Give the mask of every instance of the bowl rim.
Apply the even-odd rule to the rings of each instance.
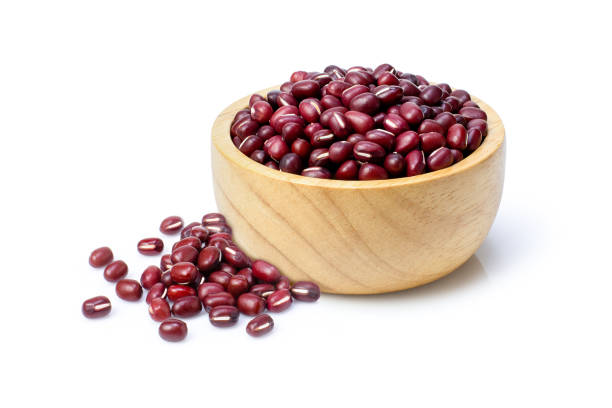
[[[248,101],[252,94],[249,94],[226,107],[216,118],[212,128],[212,146],[228,160],[245,170],[256,173],[261,176],[284,182],[306,186],[334,189],[372,189],[414,185],[454,176],[467,171],[489,160],[502,147],[505,137],[505,130],[501,119],[494,109],[477,97],[471,97],[487,114],[488,133],[483,143],[470,155],[458,163],[444,169],[415,176],[380,180],[344,180],[312,178],[272,169],[261,164],[244,155],[233,143],[230,136],[230,128],[232,120],[237,112],[248,107]],[[270,91],[279,89],[281,85],[276,85],[254,93],[265,95]]]

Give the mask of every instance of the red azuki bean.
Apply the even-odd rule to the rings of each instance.
[[[313,123],[319,121],[320,116],[324,109],[320,101],[314,98],[307,98],[300,102],[299,107],[299,112],[302,117],[308,122]]]
[[[274,312],[281,312],[289,308],[292,302],[291,292],[286,289],[281,289],[274,292],[267,297],[267,307],[269,311]]]
[[[201,250],[197,259],[197,265],[201,272],[205,273],[214,270],[218,266],[221,261],[222,257],[222,253],[218,248],[213,246],[209,246]]]
[[[149,290],[155,284],[161,281],[162,272],[160,268],[154,265],[146,267],[141,275],[140,282],[144,289]]]
[[[164,284],[167,288],[168,287],[174,283],[171,277],[171,273],[170,272],[171,266],[168,270],[162,273],[161,281],[160,282]]]
[[[452,113],[453,112],[454,113],[458,112],[458,111],[461,106],[461,102],[460,104],[459,99],[453,96],[450,96],[443,100],[450,105]]]
[[[342,163],[352,158],[353,148],[353,144],[347,141],[339,141],[332,144],[329,149],[328,154],[329,160],[335,163]]]
[[[370,115],[374,113],[379,110],[380,104],[379,100],[373,93],[367,92],[356,96],[351,101],[349,106],[350,110],[362,112]]]
[[[379,75],[377,79],[377,83],[380,85],[395,85],[399,84],[399,80],[393,73],[389,72],[384,72]]]
[[[141,298],[143,291],[141,286],[139,282],[135,280],[129,279],[121,279],[116,283],[115,290],[118,297],[124,300],[129,301],[137,301]]]
[[[433,118],[436,114],[433,109],[433,108],[426,105],[420,105],[419,107],[422,112],[424,119],[425,120]]]
[[[109,247],[101,247],[96,249],[90,254],[89,261],[90,265],[97,268],[102,267],[110,263],[113,259],[113,253]]]
[[[456,124],[456,120],[453,114],[448,112],[444,112],[436,116],[434,120],[441,125],[442,125],[446,132],[452,125]]]
[[[344,81],[340,80],[334,80],[329,83],[327,87],[330,96],[333,96],[339,98],[341,97],[343,92],[347,89],[355,85],[352,85]]]
[[[402,88],[404,96],[417,96],[420,94],[420,90],[418,89],[417,85],[412,82],[412,81],[404,79],[400,79],[398,85]]]
[[[222,254],[223,258],[227,263],[236,268],[239,269],[245,268],[249,265],[250,261],[246,254],[237,247],[232,245],[230,245],[223,249]]]
[[[370,163],[365,163],[359,168],[358,179],[361,180],[379,180],[388,178],[388,174],[386,170],[382,167],[376,164]]]
[[[439,83],[435,85],[443,91],[444,98],[445,97],[449,95],[450,95],[451,89],[451,88],[448,84],[444,83]]]
[[[259,314],[263,312],[265,308],[266,302],[263,298],[252,293],[243,293],[238,297],[237,302],[237,306],[240,312],[250,316],[254,316]]]
[[[223,292],[225,288],[221,285],[215,282],[203,282],[198,288],[197,293],[200,300],[202,301],[210,294]]]
[[[168,303],[165,299],[161,298],[156,298],[151,300],[148,311],[152,319],[155,321],[161,322],[171,317],[171,311],[170,307]]]
[[[304,176],[308,177],[317,178],[327,179],[331,178],[331,174],[329,170],[323,167],[308,167],[302,171],[301,175]]]
[[[419,146],[420,139],[417,133],[413,131],[407,131],[398,135],[395,139],[395,152],[405,155]]]
[[[481,119],[486,120],[487,118],[487,114],[482,110],[476,107],[465,107],[465,104],[464,107],[460,109],[459,114],[460,114],[465,117],[469,120],[477,119]]]
[[[423,173],[426,165],[425,159],[423,151],[415,149],[410,152],[406,155],[406,174],[408,177],[418,175]]]
[[[244,139],[248,136],[256,134],[260,124],[256,121],[251,119],[247,119],[239,122],[235,125],[235,133],[240,139]]]
[[[266,101],[266,99],[262,96],[258,94],[253,94],[249,99],[249,103],[248,105],[250,109],[256,102],[261,101]],[[250,110],[249,113],[250,115]]]
[[[429,153],[441,147],[445,146],[446,143],[444,137],[441,133],[435,132],[429,132],[427,133],[420,134],[422,148],[425,153]]]
[[[176,302],[179,299],[186,296],[192,296],[196,295],[195,289],[189,286],[179,284],[170,285],[167,289],[167,296],[172,302]]]
[[[298,106],[298,103],[295,97],[290,93],[291,89],[286,89],[278,95],[277,100],[277,104],[280,106],[287,106],[289,105]]]
[[[365,113],[356,111],[347,111],[344,115],[349,122],[351,126],[356,132],[361,133],[365,133],[370,130],[374,128],[374,121],[371,116]]]
[[[348,107],[353,98],[359,95],[364,93],[369,92],[369,88],[364,85],[356,84],[358,85],[353,85],[345,89],[340,96],[342,104],[346,107]]]
[[[366,140],[377,144],[383,147],[387,151],[391,151],[393,147],[395,141],[394,134],[386,130],[380,129],[373,129],[365,134],[365,138]]]
[[[252,293],[260,297],[265,298],[275,291],[276,289],[274,285],[266,283],[261,283],[263,284],[256,284],[251,287],[250,293]]]
[[[103,317],[109,314],[111,310],[111,302],[107,297],[103,296],[98,296],[85,300],[82,305],[82,313],[85,317],[90,318],[98,318]]]
[[[467,131],[467,150],[471,152],[475,150],[479,147],[482,142],[482,135],[481,131],[477,128],[472,128]]]
[[[439,87],[435,85],[428,85],[420,92],[419,96],[423,101],[429,105],[433,105],[440,101],[442,97],[443,93]]]
[[[263,126],[262,126],[257,130],[256,135],[263,139],[264,141],[267,140],[273,136],[276,135],[276,130],[275,132],[274,128],[269,125],[265,125]]]
[[[310,155],[311,147],[310,143],[303,139],[296,139],[293,143],[291,147],[291,151],[299,156],[302,160],[305,159]]]
[[[380,162],[385,158],[386,153],[384,148],[378,144],[371,141],[364,140],[356,143],[353,148],[353,154],[356,159],[362,162]]]
[[[127,275],[128,271],[128,266],[123,260],[117,260],[107,265],[104,271],[104,277],[107,281],[112,282],[116,282],[123,278]]]
[[[323,129],[314,133],[310,139],[310,143],[313,148],[319,148],[328,147],[335,141],[335,137],[332,131],[328,129]]]
[[[255,135],[250,135],[245,138],[240,144],[237,148],[245,155],[250,156],[254,151],[262,148],[264,141],[263,139]]]
[[[159,334],[161,338],[167,341],[172,342],[176,342],[181,341],[186,338],[188,332],[187,325],[182,321],[178,319],[171,318],[162,322],[159,327]]]
[[[280,90],[273,90],[269,92],[268,92],[266,96],[267,101],[272,105],[272,107],[276,109],[278,106],[276,102],[277,98],[280,93]]]
[[[353,145],[360,141],[365,140],[366,140],[364,134],[354,133],[347,138],[347,141],[353,144]]]
[[[404,158],[401,154],[397,153],[391,153],[387,155],[384,161],[384,167],[391,177],[401,177],[405,175],[405,162]]]
[[[197,278],[198,270],[194,264],[189,262],[178,262],[172,266],[170,272],[172,279],[175,283],[182,284],[188,284],[192,282]],[[190,247],[182,247],[185,248],[192,248]]]
[[[421,85],[425,86],[429,85],[429,83],[423,76],[419,75],[415,75],[415,76],[417,80],[417,85],[421,86]]]
[[[192,263],[196,262],[198,257],[199,251],[190,245],[186,245],[175,249],[171,255],[171,260],[174,265],[181,263],[187,262]]]
[[[319,148],[313,150],[310,155],[308,162],[308,166],[312,167],[315,166],[319,166],[324,167],[328,165],[329,159],[329,150],[326,148]]]
[[[162,233],[167,234],[173,234],[179,231],[183,228],[183,219],[178,216],[169,216],[162,221],[159,228]]]
[[[221,306],[217,306],[210,310],[209,315],[209,320],[214,326],[219,327],[227,327],[232,326],[238,322],[239,316],[239,311],[236,307],[232,306],[227,306],[223,305]]]
[[[219,232],[211,235],[210,235],[209,239],[209,243],[214,240],[220,238],[230,242],[232,241],[232,237],[231,234],[224,232]]]
[[[230,293],[223,291],[224,292],[211,293],[206,296],[203,301],[204,308],[208,312],[213,308],[218,306],[225,305],[231,306],[235,305],[235,298]]]
[[[253,262],[251,267],[253,272],[253,276],[260,281],[267,283],[276,283],[281,277],[280,271],[273,265],[265,261],[261,260],[257,260]]]
[[[304,137],[304,126],[300,124],[293,122],[289,122],[283,126],[282,131],[282,136],[285,141],[288,145],[292,143],[298,138]]]
[[[246,326],[246,330],[249,335],[253,337],[259,337],[264,335],[268,333],[273,329],[274,325],[273,319],[267,314],[262,314],[253,318]]]
[[[208,281],[211,282],[217,283],[221,285],[225,288],[226,288],[232,275],[230,273],[223,271],[218,270],[211,273],[208,277]]]
[[[300,174],[302,167],[302,162],[300,157],[295,153],[286,153],[282,158],[279,163],[279,170],[283,172],[295,174]],[[303,139],[297,139],[298,141]]]
[[[335,174],[335,179],[346,180],[353,180],[357,179],[359,168],[357,161],[353,160],[347,160],[338,167]]]
[[[333,132],[336,137],[342,138],[347,137],[351,132],[351,128],[350,123],[347,119],[342,113],[338,112],[333,112],[330,117],[328,123],[329,128]]]
[[[303,71],[296,71],[291,74],[290,81],[294,83],[305,79],[307,76],[308,75],[307,72]]]
[[[163,249],[164,245],[162,240],[158,238],[146,238],[139,241],[137,248],[140,253],[144,255],[156,255],[160,253]]]
[[[160,260],[160,267],[162,271],[162,272],[167,271],[170,269],[173,263],[171,259],[171,254],[166,254],[162,256]]]
[[[393,105],[400,102],[403,96],[403,92],[401,87],[397,86],[382,85],[373,89],[374,95],[378,98],[381,103],[386,106]]]
[[[439,170],[447,167],[453,164],[453,156],[451,152],[448,148],[444,147],[440,147],[440,148],[431,153],[427,159],[427,165],[430,170],[433,171]]]
[[[299,81],[294,84],[291,91],[294,97],[300,100],[311,97],[318,97],[320,94],[320,86],[318,82],[313,80],[306,79],[306,80]]]
[[[165,298],[167,295],[167,289],[165,285],[161,282],[158,282],[151,287],[146,297],[146,301],[149,305],[151,303],[153,299],[158,298]]]
[[[451,92],[450,95],[457,98],[459,101],[461,105],[470,100],[471,100],[470,94],[469,93],[465,91],[460,89],[456,89]]]
[[[210,224],[226,224],[227,222],[225,216],[219,213],[208,213],[203,216],[203,217],[201,221],[201,225],[206,226]]]
[[[208,229],[206,227],[202,226],[196,226],[191,229],[191,237],[187,237],[190,238],[194,238],[198,239],[201,243],[205,243],[208,239],[208,237],[210,233]],[[199,250],[201,246],[193,245],[191,245],[195,248]],[[191,241],[194,243],[195,244],[195,241]]]
[[[277,290],[284,289],[289,289],[291,288],[291,284],[288,278],[284,276],[281,276],[281,277],[276,284],[276,288]]]
[[[329,65],[323,70],[333,78],[342,78],[346,75],[346,71],[339,67],[335,65]]]
[[[394,135],[398,135],[409,128],[408,123],[400,116],[396,114],[390,113],[385,116],[383,120],[383,125],[386,130],[390,132]]]
[[[442,134],[446,133],[444,127],[435,121],[431,119],[426,119],[419,125],[418,132],[419,134],[432,132],[436,132]]]
[[[447,132],[446,140],[449,147],[453,149],[462,150],[467,149],[467,132],[466,128],[462,125],[458,124],[453,124],[455,125],[450,126]]]
[[[319,123],[311,123],[305,127],[304,132],[305,136],[309,139],[312,139],[313,136],[316,132],[324,129],[322,125]]]
[[[325,111],[326,110],[337,107],[341,107],[343,106],[341,101],[339,98],[332,95],[324,95],[321,99],[321,104]]]
[[[402,105],[393,105],[388,108],[386,112],[387,114],[391,114],[400,115],[400,106]]]
[[[462,152],[458,150],[454,149],[450,149],[451,152],[453,156],[453,164],[456,163],[457,163],[463,159],[464,157]]]
[[[306,281],[299,281],[295,282],[291,289],[291,293],[296,300],[307,302],[314,302],[318,300],[320,296],[320,289],[318,285],[312,282]]]
[[[248,283],[249,287],[253,285],[255,280],[253,276],[252,269],[249,267],[247,267],[242,269],[235,275],[243,276],[246,278]]]
[[[177,241],[174,245],[173,243],[172,249],[173,251],[183,246],[191,246],[196,249],[199,250],[201,247],[201,240],[198,238],[191,236],[190,236]]]
[[[232,125],[239,121],[250,117],[250,110],[248,109],[243,109],[239,111],[238,111],[234,117],[233,122],[232,120]],[[255,102],[257,101],[256,98],[261,96],[257,95],[252,95],[250,98],[249,103],[249,107]]]
[[[473,128],[477,128],[481,133],[483,137],[486,136],[488,130],[488,126],[486,121],[482,119],[473,119],[466,123],[468,124],[467,125],[466,127],[468,131],[469,130]]]
[[[276,135],[267,140],[264,145],[264,151],[273,159],[278,162],[283,156],[289,152],[289,148],[284,140],[281,135]]]
[[[324,127],[329,127],[329,121],[334,113],[340,113],[344,114],[349,110],[345,107],[343,106],[341,107],[336,107],[328,109],[323,112],[322,113],[320,119],[320,124]]]
[[[280,93],[277,99],[277,104],[278,102],[279,106],[283,106],[282,105],[279,99],[280,99],[282,94],[285,93],[291,92],[291,91],[293,84],[293,83],[289,81],[284,83],[280,86],[281,94]]]
[[[198,222],[193,222],[185,226],[181,231],[181,236],[180,234],[181,239],[185,238],[190,236],[191,232],[191,229],[196,226],[200,226],[201,224]]]
[[[229,246],[231,241],[224,238],[218,237],[214,237],[209,240],[209,246],[212,246],[217,248],[222,252],[228,246]]]
[[[347,73],[345,77],[345,81],[351,84],[356,84],[367,85],[371,84],[375,82],[375,78],[369,72],[363,71],[359,71],[355,70]]]
[[[197,296],[188,296],[182,297],[176,301],[174,303],[172,307],[172,313],[176,316],[185,318],[194,316],[200,313],[202,309],[202,305],[200,300]]]
[[[405,119],[407,123],[411,125],[415,125],[419,124],[423,121],[424,117],[423,113],[417,104],[410,102],[404,102],[400,107],[400,115]]]
[[[234,275],[237,273],[237,269],[233,266],[225,262],[223,262],[219,265],[218,270],[226,272],[230,274],[230,275]]]
[[[218,223],[220,224],[208,224],[206,227],[208,230],[210,234],[225,233],[231,234],[232,233],[232,229],[226,224]]]

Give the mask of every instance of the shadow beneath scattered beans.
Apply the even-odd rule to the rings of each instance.
[[[374,295],[362,295],[358,296],[352,295],[333,295],[325,294],[338,300],[349,300],[370,301],[374,302],[402,300],[422,298],[429,298],[439,296],[443,296],[448,293],[460,290],[465,287],[487,279],[487,274],[482,264],[476,255],[473,255],[460,267],[448,275],[434,282],[418,287],[402,291],[384,294]]]

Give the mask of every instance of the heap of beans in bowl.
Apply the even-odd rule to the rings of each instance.
[[[346,69],[333,65],[326,67],[323,72],[295,71],[279,90],[273,90],[264,95],[255,94],[250,97],[249,107],[239,111],[234,117],[230,130],[232,140],[241,152],[255,161],[273,169],[309,177],[348,180],[372,180],[413,176],[446,168],[462,160],[480,146],[487,133],[487,115],[471,98],[469,93],[444,83],[430,84],[424,77],[400,71],[388,64],[383,64],[374,69],[357,66]]]

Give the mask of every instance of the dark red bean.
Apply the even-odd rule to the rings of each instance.
[[[310,155],[308,162],[309,167],[317,166],[326,167],[329,162],[329,150],[326,148],[319,148],[313,150]]]
[[[295,97],[290,93],[292,89],[286,89],[278,95],[277,100],[277,104],[280,106],[290,106],[288,105],[298,106],[298,103]]]
[[[200,300],[197,296],[188,296],[182,297],[176,301],[174,303],[172,307],[172,313],[176,316],[185,318],[194,316],[200,313],[202,309],[202,305]]]
[[[137,248],[140,253],[144,255],[156,255],[160,253],[163,249],[164,245],[162,240],[158,238],[146,238],[139,241]]]
[[[253,337],[259,337],[264,335],[268,333],[273,329],[274,325],[273,319],[267,314],[262,314],[255,317],[246,325],[246,330],[249,335]]]
[[[379,75],[377,79],[377,83],[380,85],[395,85],[399,84],[399,80],[393,73],[389,72],[384,72]]]
[[[306,281],[299,281],[295,282],[291,289],[291,293],[296,300],[307,302],[314,302],[318,300],[320,296],[320,289],[318,285],[312,282]]]
[[[280,91],[278,90],[273,90],[269,92],[268,92],[266,96],[267,101],[272,105],[272,107],[276,109],[278,106],[276,102],[277,98],[280,93]]]
[[[260,124],[256,121],[251,119],[247,119],[236,123],[234,127],[236,136],[243,140],[248,136],[256,134]]]
[[[284,141],[289,145],[298,138],[302,138],[304,135],[304,125],[293,122],[289,122],[283,126],[281,133]]]
[[[234,275],[237,273],[237,269],[233,266],[225,262],[223,262],[219,265],[218,270],[226,272],[230,274],[230,275]]]
[[[365,138],[367,141],[375,143],[383,147],[387,151],[391,151],[394,145],[395,139],[394,134],[386,130],[380,129],[373,129],[365,134]]]
[[[227,222],[225,216],[219,213],[208,213],[203,216],[203,217],[201,221],[201,225],[206,226],[210,224],[226,224]]]
[[[321,99],[321,104],[324,110],[326,110],[337,107],[341,107],[343,106],[341,101],[339,98],[332,95],[324,95]]]
[[[351,111],[357,111],[372,115],[374,113],[379,110],[380,105],[380,101],[373,93],[367,92],[358,95],[352,99],[349,106]]]
[[[436,132],[442,134],[446,133],[444,127],[435,121],[431,119],[426,119],[419,125],[418,132],[419,134],[432,132]]]
[[[178,262],[172,266],[170,272],[172,279],[175,283],[182,284],[188,284],[194,281],[198,274],[198,270],[194,264],[189,262]],[[184,248],[189,248],[194,249],[191,247],[181,247]]]
[[[433,105],[437,103],[441,100],[443,93],[439,87],[435,85],[428,85],[420,92],[419,96],[423,101],[429,105]]]
[[[267,307],[269,311],[274,312],[280,312],[285,310],[290,307],[292,301],[291,292],[286,289],[281,289],[274,292],[267,297]]]
[[[197,293],[200,300],[202,301],[210,294],[223,292],[225,288],[221,285],[215,282],[203,282],[198,288]]]
[[[197,259],[197,265],[200,271],[204,273],[212,271],[218,266],[221,261],[222,257],[222,253],[218,248],[213,246],[208,246],[210,247],[203,248],[200,252]]]
[[[272,293],[276,290],[275,286],[271,284],[265,283],[261,283],[263,284],[256,284],[251,287],[250,293],[252,293],[260,297],[265,298],[266,298]]]
[[[472,128],[467,131],[467,150],[471,152],[475,150],[479,147],[482,142],[483,137],[481,131],[477,128]]]
[[[403,95],[403,91],[401,87],[392,85],[383,85],[373,89],[374,94],[379,100],[383,105],[388,106],[396,104],[401,102]]]
[[[378,165],[371,163],[363,163],[359,170],[358,177],[359,180],[379,180],[388,178],[388,174],[386,170],[382,167]]]
[[[179,299],[186,296],[192,296],[196,295],[195,289],[189,286],[184,285],[180,284],[172,284],[167,289],[167,296],[172,302],[176,302]]]
[[[168,287],[174,283],[171,277],[170,271],[171,267],[167,270],[167,271],[162,273],[161,281],[160,282],[164,284],[167,288]]]
[[[206,227],[210,234],[225,233],[231,234],[232,233],[232,229],[226,224],[208,224]]]
[[[391,114],[400,115],[400,106],[402,105],[393,105],[388,108],[386,112],[387,114]]]
[[[310,140],[310,143],[313,148],[321,148],[328,147],[335,141],[335,137],[332,131],[328,129],[323,129],[314,133]]]
[[[320,94],[320,86],[318,82],[313,80],[306,79],[306,80],[299,81],[294,84],[291,91],[294,97],[300,100],[305,99],[311,97],[318,97]]]
[[[139,282],[135,280],[129,279],[120,279],[116,284],[115,290],[118,297],[124,300],[129,301],[137,301],[141,298],[143,291],[141,286]]]
[[[260,281],[267,283],[276,283],[281,277],[280,271],[273,265],[265,261],[261,260],[257,260],[253,262],[251,267],[253,272],[253,276]]]
[[[151,317],[154,321],[161,322],[171,317],[171,311],[170,307],[168,303],[165,299],[161,298],[156,298],[151,300],[150,305],[148,310]]]
[[[310,167],[305,169],[304,169],[300,175],[308,177],[317,178],[327,179],[331,178],[331,174],[329,170],[323,167]]]
[[[187,245],[176,248],[171,255],[171,260],[174,265],[185,262],[194,263],[198,257],[199,251],[190,245]]]
[[[173,234],[179,232],[183,227],[183,219],[178,216],[169,216],[162,221],[159,228],[162,233],[167,234]]]
[[[209,245],[207,246],[211,247],[210,246],[218,248],[221,252],[228,246],[229,246],[231,241],[227,239],[220,237],[212,237],[209,241]]]
[[[329,160],[335,163],[342,163],[352,158],[353,150],[353,144],[347,141],[339,141],[332,144],[329,149],[328,154]],[[316,165],[321,165],[319,164],[313,164]]]
[[[299,155],[295,153],[286,153],[282,158],[279,163],[279,167],[280,171],[288,173],[296,174],[300,174],[302,170],[302,161]],[[303,141],[304,143],[308,143],[302,139],[297,139],[296,142],[299,140]]]
[[[417,133],[413,131],[407,131],[398,135],[395,139],[395,146],[394,148],[395,152],[405,155],[412,150],[416,149],[419,145],[420,139]]]
[[[460,89],[456,89],[450,93],[451,96],[456,97],[459,101],[461,105],[471,100],[470,94],[469,93],[465,91]]]
[[[234,125],[235,123],[245,119],[246,118],[250,118],[250,110],[248,109],[243,109],[239,111],[238,111],[234,117],[234,118],[231,124]],[[249,109],[252,104],[253,103],[257,101],[256,97],[261,97],[258,95],[252,95],[249,101]]]
[[[340,80],[334,80],[329,83],[327,87],[328,92],[330,96],[333,96],[337,98],[340,98],[345,90],[354,85],[352,85],[344,81]]]
[[[419,75],[415,75],[416,79],[417,79],[417,83],[416,84],[420,86],[425,86],[429,85],[429,83],[424,77]]]
[[[293,143],[291,147],[291,151],[299,156],[302,160],[306,159],[310,155],[311,147],[310,143],[303,139],[296,139]]]
[[[167,341],[172,342],[177,342],[181,341],[186,338],[188,332],[186,324],[182,321],[178,319],[171,318],[162,322],[159,327],[159,334],[161,338]]]
[[[486,121],[482,119],[473,119],[466,123],[468,124],[467,125],[466,127],[468,131],[469,130],[473,128],[477,128],[481,133],[483,137],[485,137],[487,133],[488,129],[488,126]]]
[[[283,156],[289,152],[289,148],[284,140],[281,135],[276,135],[267,140],[264,145],[264,151],[273,159],[278,162]]]
[[[430,132],[426,133],[420,134],[422,150],[427,154],[441,147],[445,146],[446,142],[443,135],[437,132]]]
[[[276,131],[269,125],[265,125],[263,126],[262,126],[257,130],[256,135],[263,139],[264,141],[267,140],[273,136],[276,135]]]
[[[482,110],[476,107],[465,107],[465,104],[464,107],[460,109],[459,113],[467,119],[470,120],[477,119],[481,119],[486,120],[487,118],[487,114]]]
[[[335,176],[336,179],[345,180],[353,180],[357,179],[359,168],[358,163],[354,160],[348,160],[341,164],[336,171]]]
[[[312,139],[313,136],[316,132],[324,129],[322,125],[319,123],[311,123],[305,127],[304,132],[305,136],[309,139]]]
[[[353,144],[353,145],[360,141],[365,140],[366,140],[364,134],[354,133],[347,138],[347,141]]]
[[[150,289],[146,297],[146,301],[149,305],[151,303],[153,299],[160,298],[165,298],[167,295],[167,287],[161,282],[154,284]]]
[[[210,234],[209,242],[209,244],[212,240],[221,238],[229,242],[233,241],[232,240],[232,235],[225,232],[219,232],[211,235]]]
[[[412,102],[404,102],[400,107],[400,115],[405,119],[407,123],[411,125],[415,125],[419,124],[423,121],[424,117],[423,113],[419,107],[419,106]]]
[[[448,148],[444,147],[440,147],[440,148],[431,153],[427,159],[427,165],[430,170],[433,171],[439,170],[447,167],[453,164],[453,156],[451,152]]]
[[[163,272],[168,271],[171,267],[173,263],[172,262],[171,258],[171,254],[166,254],[162,256],[160,260],[160,267],[162,271]]]
[[[398,84],[402,89],[404,95],[407,96],[417,96],[420,94],[420,90],[418,88],[416,84],[409,80],[404,79],[400,79]]]
[[[464,157],[462,152],[458,150],[454,149],[450,149],[451,152],[453,156],[453,164],[456,163],[457,163],[463,159]]]
[[[364,140],[356,143],[353,148],[353,156],[358,160],[362,162],[382,162],[386,154],[385,149],[378,144],[371,141]]]
[[[264,141],[263,139],[255,135],[250,135],[245,138],[240,144],[238,148],[243,154],[249,156],[255,151],[262,148]]]
[[[344,115],[349,122],[351,127],[357,132],[363,134],[370,130],[374,128],[374,121],[371,116],[365,113],[356,111],[347,111]]]
[[[409,177],[418,175],[423,173],[425,168],[426,163],[423,151],[414,149],[406,155],[406,175]]]
[[[223,249],[222,254],[223,258],[227,263],[236,268],[239,269],[245,268],[249,265],[250,261],[246,254],[237,247],[232,245],[230,245]]]
[[[449,147],[453,149],[462,150],[467,149],[467,132],[466,128],[462,125],[458,124],[453,124],[455,125],[450,126],[447,132],[446,140]]]
[[[314,98],[307,98],[300,102],[299,107],[299,112],[302,117],[308,122],[313,123],[319,121],[320,116],[324,109],[320,101]]]
[[[201,247],[201,240],[196,237],[190,236],[177,241],[174,245],[173,243],[172,249],[173,251],[183,246],[191,246],[196,249],[199,250]],[[167,255],[170,256],[172,255]]]
[[[97,268],[102,267],[110,263],[113,259],[113,253],[109,247],[101,247],[96,249],[90,254],[89,261],[90,265]]]
[[[127,275],[128,271],[128,267],[126,263],[121,260],[117,260],[107,265],[104,271],[104,277],[107,281],[112,282],[116,282],[123,278]]]
[[[461,106],[459,99],[453,96],[450,96],[443,100],[445,102],[449,104],[451,108],[451,112],[455,113],[458,112],[458,111]]]
[[[198,222],[193,222],[185,226],[181,231],[181,236],[180,234],[181,239],[185,238],[190,236],[191,232],[191,229],[196,226],[200,226],[201,224]]]
[[[224,305],[220,306],[217,306],[210,310],[209,315],[209,319],[212,324],[217,327],[228,327],[232,326],[238,322],[239,316],[239,310],[233,306],[229,306]]]
[[[261,101],[266,101],[266,99],[262,96],[258,94],[253,94],[249,99],[249,103],[248,105],[250,109],[256,102]],[[250,115],[250,110],[249,113]]]
[[[223,291],[225,292],[220,292],[208,294],[205,298],[203,302],[204,307],[207,312],[216,307],[224,305],[231,306],[235,305],[235,299],[230,293]]]
[[[368,85],[374,83],[375,79],[372,74],[368,72],[355,70],[355,71],[346,72],[345,81],[351,84],[355,84]]]
[[[364,85],[356,84],[358,85],[353,85],[345,89],[340,96],[342,104],[346,107],[350,106],[352,99],[359,95],[364,93],[369,92],[369,88]]]
[[[191,230],[191,237],[187,237],[190,238],[194,238],[199,239],[201,243],[205,243],[208,239],[208,237],[210,233],[208,229],[209,228],[207,228],[203,226],[194,226]],[[195,248],[199,250],[201,248],[200,247],[196,245],[191,245]],[[194,242],[195,244],[195,241],[191,241]]]
[[[451,91],[451,86],[445,83],[439,83],[435,85],[437,86],[441,89],[446,96],[450,95]]]
[[[284,289],[289,289],[291,288],[291,284],[288,278],[284,276],[281,276],[281,277],[276,284],[276,288],[277,290]]]
[[[253,276],[252,269],[249,267],[240,270],[236,275],[243,276],[246,278],[249,286],[250,288],[255,282],[255,280]]]
[[[307,72],[303,71],[295,71],[297,72],[293,72],[290,78],[290,81],[294,83],[305,79],[307,76],[308,75]]]
[[[154,265],[146,267],[141,275],[140,282],[144,289],[149,290],[155,284],[161,281],[162,272],[160,268]]]
[[[237,306],[240,312],[250,316],[254,316],[259,314],[263,312],[265,308],[266,302],[263,298],[252,293],[243,293],[238,297],[237,302]]]
[[[390,113],[385,116],[383,120],[383,127],[394,135],[398,135],[409,128],[408,123],[400,116],[396,114]]]
[[[405,174],[405,162],[404,158],[401,154],[397,153],[391,153],[387,155],[384,161],[384,167],[385,169],[391,177],[403,177]]]
[[[103,317],[109,314],[111,310],[111,302],[107,297],[103,296],[98,296],[85,300],[82,305],[82,312],[85,317],[90,318],[98,318]]]
[[[346,137],[350,134],[352,129],[350,123],[347,119],[342,113],[338,112],[333,112],[330,117],[328,123],[329,129],[333,132],[336,137],[342,138]]]
[[[226,288],[232,275],[227,272],[218,270],[220,271],[215,271],[209,274],[208,281],[211,282],[217,283],[221,285],[225,288]]]
[[[331,118],[335,113],[339,113],[343,114],[347,112],[349,110],[343,106],[341,107],[336,107],[325,110],[321,115],[320,120],[320,124],[324,127],[329,127],[329,122]]]

